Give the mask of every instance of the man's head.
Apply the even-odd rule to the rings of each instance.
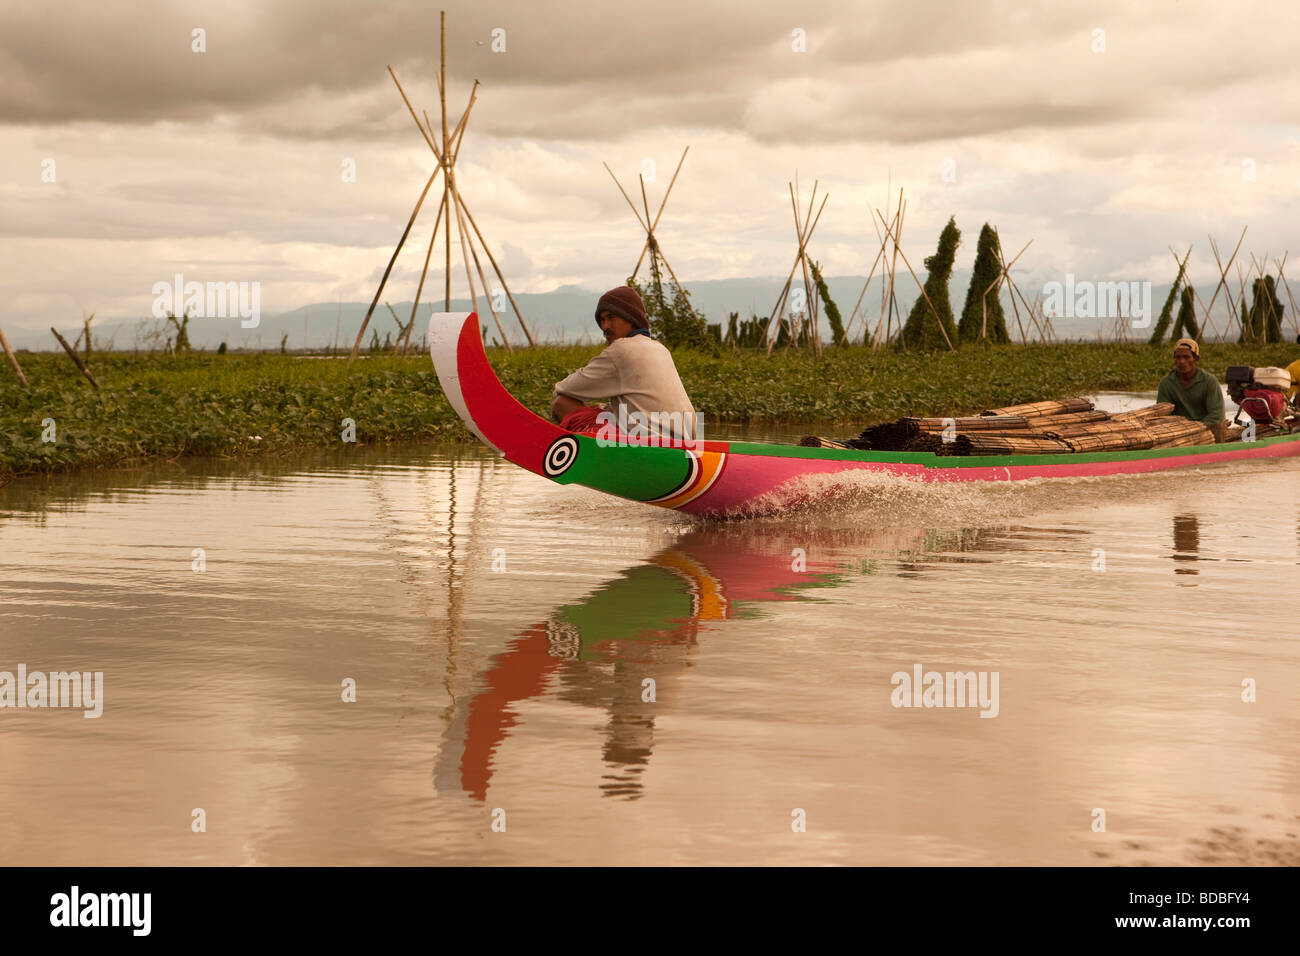
[[[629,336],[638,329],[648,329],[648,319],[644,304],[638,293],[630,286],[621,286],[606,292],[600,299],[596,308],[595,317],[598,325],[609,342]]]
[[[1173,354],[1175,370],[1178,374],[1185,377],[1195,373],[1199,362],[1199,347],[1196,341],[1190,338],[1182,338],[1176,343]]]

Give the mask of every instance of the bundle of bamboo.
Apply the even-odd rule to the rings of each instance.
[[[798,444],[802,447],[829,448],[830,449],[845,449],[849,447],[845,443],[820,436],[809,435],[801,438]]]
[[[1094,404],[1086,399],[1079,397],[1048,401],[1011,406],[983,411],[982,416],[995,416],[1011,415],[1033,417],[1055,415],[1094,410]]]
[[[1214,443],[1213,433],[1202,423],[1174,416],[1143,420],[1137,419],[1099,423],[1089,426],[1089,431],[1066,436],[1056,433],[1049,433],[1067,443],[1075,452],[1138,450]]]
[[[1228,425],[1225,430],[1224,442],[1242,441],[1247,426],[1237,425]],[[1254,430],[1254,439],[1258,439],[1283,433],[1285,430],[1272,425],[1262,425],[1256,424]]]
[[[825,442],[821,447],[844,447],[865,450],[927,452],[945,456],[964,455],[1052,454],[1136,450],[1213,443],[1213,433],[1200,423],[1172,415],[1173,404],[1160,403],[1113,415],[1097,410],[1086,399],[1069,399],[989,410],[978,416],[957,418],[910,417],[869,427],[858,438],[835,444],[829,439],[805,439],[804,443]]]
[[[1097,410],[1092,410],[1056,415],[1032,417],[1026,419],[1029,429],[1035,432],[1043,432],[1059,427],[1064,427],[1107,420],[1110,416],[1105,412]],[[996,420],[990,416],[990,420]]]
[[[955,442],[942,445],[937,453],[941,455],[955,455],[960,456],[983,455],[1063,454],[1073,451],[1068,444],[1054,439],[1026,433],[1022,436],[987,433],[974,433],[959,436]]]
[[[850,447],[884,450],[911,450],[908,444],[926,436],[938,438],[950,427],[955,428],[957,434],[972,431],[1022,431],[1028,428],[1028,419],[1016,416],[970,417],[950,419],[938,418],[905,418],[869,427],[856,439],[849,441]]]
[[[1116,430],[1103,433],[1085,434],[1061,440],[1074,452],[1081,453],[1111,451],[1129,451],[1149,449],[1155,447],[1155,439],[1146,429],[1139,426],[1125,430]]]
[[[1018,430],[1028,428],[1031,420],[1023,416],[1005,415],[1007,416],[981,416],[954,418],[905,418],[900,421],[914,425],[922,431],[931,431],[940,432],[950,425],[960,431],[985,431]]]
[[[1174,409],[1174,404],[1166,402],[1142,407],[1125,412],[1117,413],[1111,417],[1116,420],[1134,418],[1143,420],[1171,415]]]
[[[1075,423],[1067,423],[1035,431],[1035,434],[1040,434],[1060,440],[1082,436],[1106,434],[1138,427],[1142,423],[1135,421],[1123,421],[1115,419],[1105,419]]]
[[[1185,419],[1178,416],[1171,416],[1166,418],[1151,420],[1143,424],[1156,441],[1155,447],[1176,447],[1184,445],[1210,444],[1214,442],[1213,432],[1201,422]]]
[[[1090,422],[1064,426],[1059,428],[1046,430],[1045,434],[1050,437],[1061,439],[1073,437],[1119,435],[1135,432],[1146,434],[1145,422],[1135,419],[1108,419],[1103,421]]]

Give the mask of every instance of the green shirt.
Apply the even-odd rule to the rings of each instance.
[[[1171,372],[1160,382],[1157,395],[1157,402],[1169,402],[1174,404],[1174,414],[1200,422],[1210,427],[1220,424],[1225,419],[1224,404],[1220,384],[1214,376],[1198,368],[1197,373],[1185,388],[1179,381],[1175,372]]]

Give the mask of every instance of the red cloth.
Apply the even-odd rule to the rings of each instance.
[[[601,427],[598,417],[603,409],[590,406],[583,406],[566,415],[560,423],[560,427],[571,432],[595,435]]]

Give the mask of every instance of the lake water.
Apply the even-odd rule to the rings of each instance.
[[[535,477],[478,447],[352,449],[257,465],[207,461],[16,482],[0,490],[0,670],[103,672],[102,717],[54,708],[0,709],[0,842],[6,864],[686,863],[787,864],[1300,864],[1300,658],[1293,620],[1300,569],[1300,462],[1277,460],[1168,474],[993,486],[921,486],[895,478],[862,479],[832,504],[783,518],[711,524]],[[967,706],[930,706],[901,685],[919,671],[975,675]]]

